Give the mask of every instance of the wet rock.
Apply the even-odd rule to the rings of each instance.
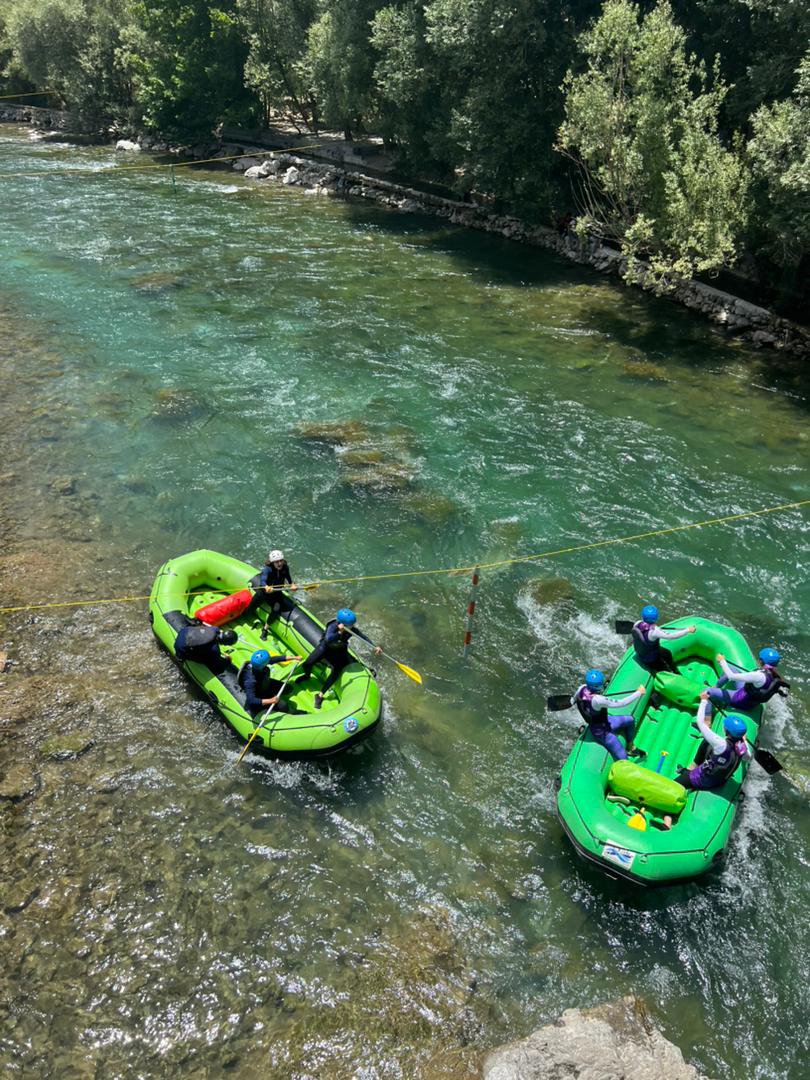
[[[45,740],[40,747],[40,753],[46,758],[56,761],[63,761],[77,758],[88,751],[95,744],[93,739],[86,730],[72,733],[54,735]]]
[[[413,492],[409,497],[406,504],[408,509],[414,514],[430,525],[440,527],[445,525],[458,514],[459,508],[455,501],[441,493],[430,491]]]
[[[140,152],[141,146],[135,141],[124,139],[120,139],[116,142],[115,149],[116,151],[125,152]]]
[[[262,161],[258,158],[249,156],[244,156],[236,159],[232,165],[232,170],[245,173],[250,169],[260,167]]]
[[[282,179],[282,183],[285,185],[293,185],[298,183],[301,175],[299,169],[294,166],[290,166],[286,171]]]
[[[569,579],[556,577],[536,579],[528,582],[526,588],[529,596],[537,605],[553,605],[574,599],[574,591]]]
[[[49,486],[49,490],[58,495],[63,496],[70,496],[76,493],[77,480],[72,477],[65,476],[57,478],[50,482]]]
[[[4,650],[0,650],[0,674],[3,674],[9,668],[10,664],[8,658],[8,654]]]
[[[344,477],[343,482],[346,486],[360,490],[374,492],[401,491],[407,489],[411,485],[414,475],[414,470],[405,464],[396,462],[383,462],[375,466],[351,472]]]
[[[580,1078],[627,1080],[701,1080],[700,1074],[684,1061],[682,1053],[655,1028],[644,1004],[639,998],[628,996],[617,1001],[589,1009],[568,1009],[556,1023],[543,1027],[525,1039],[505,1045],[489,1053],[482,1064],[482,1080],[562,1080]]]
[[[347,451],[341,454],[341,462],[346,466],[352,468],[361,468],[374,467],[383,463],[385,459],[382,451],[378,449],[363,449]]]
[[[645,359],[630,359],[621,364],[623,373],[633,378],[656,383],[666,383],[670,381],[665,367]]]
[[[159,390],[155,396],[155,403],[152,413],[153,417],[160,419],[175,420],[194,419],[199,417],[203,411],[203,404],[195,391],[189,389],[166,387]]]
[[[13,483],[16,479],[16,474],[10,471],[8,472],[0,473],[0,485],[4,485]]]
[[[5,771],[0,782],[0,798],[14,802],[19,802],[33,795],[38,791],[40,784],[39,778],[29,766],[23,763],[17,763],[9,766]]]
[[[1,902],[3,912],[8,915],[17,914],[25,910],[40,893],[40,888],[28,881],[10,882],[3,888]]]
[[[144,274],[132,279],[130,283],[136,290],[150,294],[162,294],[181,287],[185,283],[182,275],[168,271],[155,271]]]
[[[344,421],[301,421],[295,426],[294,431],[297,436],[310,441],[323,443],[334,447],[349,446],[365,442],[370,438],[370,432],[366,425],[360,420],[348,420]]]

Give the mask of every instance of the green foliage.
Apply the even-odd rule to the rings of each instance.
[[[245,82],[262,100],[266,115],[278,107],[294,119],[299,117],[317,131],[319,106],[310,86],[304,58],[306,53],[308,30],[316,14],[316,0],[237,0],[237,11],[249,48],[245,66]]]
[[[760,108],[752,118],[753,136],[747,145],[755,180],[759,226],[764,231],[764,247],[778,264],[797,266],[810,252],[810,50],[797,71],[798,81],[794,94],[788,99]]]
[[[120,55],[121,33],[127,22],[127,4],[122,0],[12,0],[6,16],[6,37],[14,66],[35,86],[58,92],[78,115],[92,126],[125,112],[131,98],[129,79]]]
[[[206,134],[220,121],[237,122],[249,120],[256,100],[244,83],[244,68],[249,51],[237,21],[236,0],[220,0],[217,5],[198,0],[139,0],[131,5],[134,20],[126,36],[126,61],[131,72],[141,120],[149,127],[162,132],[185,135]]]
[[[718,117],[726,90],[717,77],[711,86],[704,64],[686,53],[685,36],[664,0],[643,18],[631,0],[607,0],[600,18],[581,40],[587,70],[577,75],[569,73],[565,81],[565,118],[559,130],[559,149],[576,163],[581,173],[582,210],[579,229],[617,239],[628,258],[628,275],[635,279],[643,273],[639,258],[645,256],[662,289],[693,273],[716,269],[733,261],[747,215],[747,175],[739,154],[723,144],[718,133]]]

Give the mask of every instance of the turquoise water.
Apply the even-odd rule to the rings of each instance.
[[[2,688],[25,701],[0,760],[29,763],[41,785],[34,797],[4,807],[12,893],[37,896],[2,922],[12,1026],[0,1052],[12,1072],[102,1070],[111,1076],[234,1070],[273,1076],[463,1076],[485,1047],[528,1032],[567,1008],[637,992],[690,1061],[716,1077],[799,1077],[795,1042],[808,1008],[804,977],[808,909],[808,650],[807,513],[793,512],[484,572],[470,662],[460,660],[468,578],[434,577],[324,586],[311,599],[318,615],[348,602],[371,634],[426,676],[421,690],[387,665],[378,671],[386,702],[382,732],[331,765],[246,762],[236,770],[237,743],[153,645],[143,603],[7,615],[0,628],[13,665]],[[0,373],[3,422],[3,589],[10,602],[147,593],[155,568],[169,556],[204,545],[259,563],[269,547],[283,547],[300,581],[491,561],[808,498],[808,376],[786,359],[748,351],[684,312],[532,251],[422,218],[235,180],[228,173],[179,171],[176,192],[163,174],[96,175],[115,159],[111,151],[35,143],[12,127],[0,128],[0,219]],[[610,625],[651,598],[671,616],[697,612],[739,625],[753,646],[777,644],[795,692],[769,710],[764,741],[788,761],[793,780],[751,772],[727,870],[710,882],[640,896],[577,863],[555,819],[552,784],[578,727],[572,715],[545,713],[544,694],[569,687],[586,665],[613,666],[623,650]],[[57,730],[89,732],[94,746],[75,762],[45,761],[40,743]]]

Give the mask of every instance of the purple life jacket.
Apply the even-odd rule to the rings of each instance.
[[[592,703],[594,695],[587,687],[583,687],[576,693],[575,703],[580,714],[591,729],[598,733],[603,733],[609,730],[608,712],[606,706],[599,709],[595,708]]]
[[[745,694],[745,702],[740,704],[745,708],[752,708],[760,704],[764,704],[776,694],[780,688],[787,685],[773,666],[765,665],[762,669],[766,677],[766,681],[760,688],[749,684],[744,684],[742,688]]]
[[[740,760],[748,754],[747,744],[743,740],[733,741],[726,739],[726,748],[718,754],[712,754],[702,763],[690,771],[690,778],[695,788],[712,788],[720,786],[733,774]]]
[[[634,624],[631,632],[633,644],[636,656],[642,664],[655,664],[660,658],[661,652],[659,640],[650,640],[649,633],[654,624],[643,621],[639,621]]]

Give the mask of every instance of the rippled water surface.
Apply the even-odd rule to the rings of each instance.
[[[327,765],[244,761],[232,735],[154,646],[143,602],[0,614],[0,643],[13,663],[0,678],[0,767],[33,793],[2,802],[4,875],[0,939],[0,1059],[7,1075],[391,1077],[470,1075],[485,1048],[538,1027],[565,1008],[637,993],[690,1060],[713,1077],[799,1077],[806,1009],[809,831],[807,515],[796,511],[484,573],[471,661],[459,658],[468,579],[435,576],[322,587],[312,598],[318,615],[346,602],[390,650],[426,674],[423,689],[383,665],[384,726],[373,740]],[[234,180],[228,173],[179,171],[176,191],[162,172],[101,177],[112,152],[31,142],[20,128],[0,128],[0,184],[0,580],[4,604],[143,594],[165,558],[204,545],[259,562],[269,546],[282,546],[301,581],[488,561],[808,498],[807,376],[785,359],[747,351],[688,314],[535,252],[426,219]],[[569,687],[585,665],[613,666],[623,648],[609,627],[649,598],[673,616],[697,611],[738,625],[753,645],[777,644],[795,692],[769,710],[764,742],[780,752],[790,778],[751,771],[727,869],[705,883],[639,895],[579,865],[554,818],[553,782],[577,729],[573,716],[545,712],[544,694]],[[78,759],[55,760],[45,741],[60,732],[91,744]],[[331,442],[317,435],[323,421],[345,424]]]

